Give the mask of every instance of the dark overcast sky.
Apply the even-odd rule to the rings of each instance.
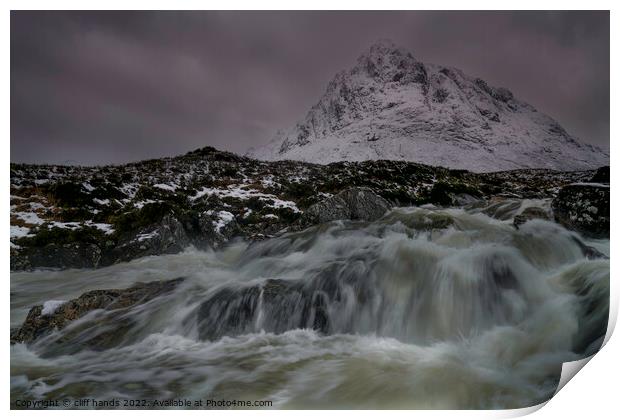
[[[334,74],[352,65],[359,54],[378,38],[390,38],[422,61],[457,67],[494,85],[507,87],[522,99],[557,119],[569,132],[585,141],[609,148],[609,12],[79,12],[11,12],[11,161],[98,164],[176,155],[207,145],[242,153],[249,147],[267,142],[277,130],[295,123],[318,99]]]

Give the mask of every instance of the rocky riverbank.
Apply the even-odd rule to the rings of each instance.
[[[525,170],[480,174],[398,161],[343,162],[321,165],[292,161],[264,162],[209,148],[203,148],[178,157],[152,160],[117,166],[93,167],[11,164],[11,270],[28,270],[40,267],[70,268],[95,268],[150,255],[177,253],[189,246],[201,249],[221,247],[234,239],[260,240],[335,218],[376,218],[393,206],[433,204],[440,206],[463,205],[477,200],[555,197],[564,185],[591,181],[596,171],[560,172],[548,170]]]

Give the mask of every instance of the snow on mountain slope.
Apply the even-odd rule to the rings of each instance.
[[[381,41],[362,54],[353,68],[337,74],[318,103],[310,109],[305,118],[288,130],[279,132],[269,144],[248,152],[249,156],[265,160],[298,160],[319,163],[384,159],[403,160],[481,172],[522,168],[544,168],[566,170],[595,168],[609,163],[609,154],[594,146],[579,142],[565,131],[556,121],[517,98],[507,89],[490,87],[484,80],[468,76],[458,69],[422,63],[406,51],[387,41]]]

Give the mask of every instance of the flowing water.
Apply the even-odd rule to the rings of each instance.
[[[71,299],[88,290],[131,286],[134,282],[186,278],[173,292],[123,313],[123,319],[132,319],[127,328],[118,328],[118,341],[112,348],[92,350],[80,342],[90,333],[106,328],[105,311],[96,311],[63,330],[28,345],[11,345],[11,399],[156,399],[269,400],[276,408],[521,408],[542,402],[554,395],[563,362],[579,359],[598,350],[605,334],[609,307],[609,260],[584,258],[583,242],[609,256],[609,241],[587,241],[553,223],[534,219],[515,230],[510,219],[528,204],[545,205],[549,202],[526,203],[514,201],[492,206],[463,209],[399,208],[374,223],[337,222],[253,244],[238,243],[216,252],[187,251],[178,255],[156,256],[94,270],[41,271],[11,274],[11,327],[20,325],[31,306],[47,301]],[[80,334],[68,334],[82,323]]]

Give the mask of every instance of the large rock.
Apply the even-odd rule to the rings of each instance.
[[[596,183],[578,183],[566,186],[561,189],[557,197],[553,200],[552,205],[555,220],[567,228],[578,232],[586,236],[597,238],[608,238],[610,229],[610,189],[609,185]]]
[[[19,270],[30,269],[34,267],[59,268],[71,267],[74,268],[98,268],[102,257],[102,252],[99,246],[90,243],[76,242],[68,244],[61,244],[51,243],[39,248],[35,247],[30,248],[24,253],[20,255],[11,255],[11,270]]]
[[[130,235],[118,245],[106,256],[107,264],[125,261],[145,256],[178,253],[190,245],[191,241],[184,226],[178,219],[171,215],[165,215],[160,222]]]
[[[193,244],[201,249],[211,247],[216,248],[225,244],[233,237],[241,233],[240,228],[233,213],[227,210],[234,210],[230,206],[225,210],[216,211],[212,210],[205,211],[198,215],[197,220],[197,228],[192,235],[192,240]]]
[[[128,289],[119,289],[97,290],[87,292],[75,299],[62,303],[55,307],[47,308],[43,305],[34,306],[29,312],[21,327],[11,332],[11,343],[30,343],[55,331],[62,330],[70,323],[84,316],[91,311],[99,309],[110,311],[121,309],[127,309],[149,301],[173,290],[183,279],[179,278],[173,280],[144,283],[138,283]],[[118,328],[111,328],[105,333],[92,338],[90,344],[102,344],[111,340],[118,332]]]
[[[515,216],[513,220],[513,224],[517,229],[523,224],[530,220],[536,219],[549,220],[551,219],[550,215],[548,211],[542,208],[538,207],[528,207],[519,214]]]
[[[224,336],[233,336],[262,331],[279,334],[294,329],[311,329],[323,334],[346,333],[356,333],[360,331],[356,326],[367,313],[362,312],[367,308],[375,308],[381,299],[376,285],[371,276],[361,275],[337,275],[335,267],[308,279],[269,279],[257,284],[245,285],[235,284],[227,285],[214,292],[198,306],[197,310],[185,319],[185,323],[196,327],[201,340],[216,340]]]
[[[302,224],[307,225],[329,222],[335,220],[358,220],[373,221],[379,219],[392,207],[387,201],[368,188],[355,187],[343,191],[332,197],[326,199],[309,207],[303,217]]]
[[[454,218],[450,215],[441,211],[423,210],[422,209],[413,212],[407,211],[395,210],[385,217],[384,219],[387,224],[401,223],[409,228],[421,231],[441,230],[453,225],[455,222]]]
[[[596,183],[610,183],[610,167],[608,166],[604,166],[599,168],[591,180],[591,182]]]
[[[298,328],[309,328],[325,333],[329,332],[330,324],[327,308],[327,302],[339,299],[340,289],[335,282],[319,282],[313,281],[306,284],[300,281],[269,279],[262,284],[241,288],[227,287],[220,290],[199,306],[196,316],[200,340],[215,340],[225,335],[233,336],[255,331],[259,309],[262,321],[260,328],[269,332],[279,333]]]

